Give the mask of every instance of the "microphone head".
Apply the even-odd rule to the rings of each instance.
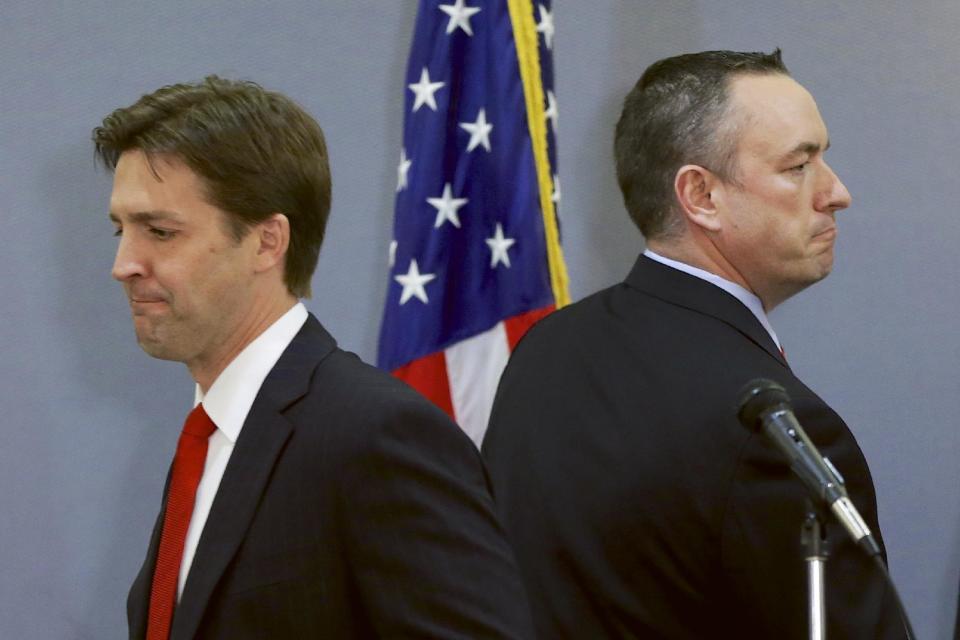
[[[768,379],[758,378],[747,383],[738,394],[737,409],[737,414],[740,421],[745,427],[752,429],[759,428],[761,416],[769,410],[780,407],[790,408],[790,399],[784,388],[779,384]]]

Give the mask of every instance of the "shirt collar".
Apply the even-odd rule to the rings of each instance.
[[[302,302],[298,302],[242,350],[221,373],[209,388],[206,394],[196,385],[194,406],[202,402],[206,412],[217,427],[231,442],[235,443],[252,405],[266,377],[307,320],[308,314]]]
[[[649,249],[645,249],[643,254],[649,258],[667,266],[674,268],[711,283],[726,291],[735,297],[751,311],[771,337],[778,349],[782,349],[780,342],[763,308],[761,300],[752,292],[740,285],[725,279],[715,274],[693,266],[663,256]]]

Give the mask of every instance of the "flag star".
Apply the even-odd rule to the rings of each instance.
[[[555,28],[552,15],[544,5],[539,4],[540,22],[537,24],[536,31],[543,34],[546,46],[548,50],[552,50],[552,41],[555,34]]]
[[[412,111],[416,112],[422,105],[426,104],[431,110],[436,111],[437,106],[434,94],[446,84],[442,82],[431,82],[427,68],[423,67],[420,78],[418,83],[409,84],[408,88],[415,93],[415,99]]]
[[[556,204],[560,203],[562,197],[561,192],[560,180],[558,175],[554,173],[553,179],[553,183],[554,189],[553,193],[551,197],[552,201]]]
[[[512,238],[508,238],[504,237],[501,224],[497,222],[494,236],[485,240],[491,251],[491,260],[490,267],[495,268],[500,263],[504,263],[508,269],[512,266],[507,251],[516,241]]]
[[[434,228],[440,228],[445,221],[450,221],[455,227],[460,228],[460,222],[457,211],[461,207],[468,203],[468,198],[453,198],[452,194],[451,183],[446,183],[441,197],[435,197],[426,199],[429,204],[437,209],[437,214]]]
[[[429,302],[424,285],[437,278],[435,274],[420,274],[416,259],[412,259],[407,273],[395,276],[394,278],[403,288],[399,303],[401,305],[405,304],[411,297],[415,297],[425,304]]]
[[[494,126],[486,121],[485,109],[481,108],[479,111],[476,122],[472,123],[466,122],[460,123],[460,127],[470,133],[471,136],[467,148],[467,152],[474,150],[478,145],[482,145],[487,152],[491,151],[489,136]]]
[[[470,36],[474,35],[469,21],[472,16],[481,11],[480,8],[465,6],[465,0],[456,0],[454,5],[439,5],[439,9],[450,16],[446,30],[447,35],[451,34],[459,27]]]
[[[408,173],[412,164],[412,161],[406,157],[405,148],[401,148],[401,153],[400,162],[397,168],[397,184],[396,191],[399,192],[407,188],[408,184]]]
[[[391,269],[395,266],[396,254],[398,244],[396,240],[392,240],[389,245],[388,254],[388,265]]]
[[[558,108],[555,94],[550,90],[547,91],[548,107],[544,113],[544,117],[550,120],[554,133],[556,135],[558,123]]]

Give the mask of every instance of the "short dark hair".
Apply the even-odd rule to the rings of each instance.
[[[709,169],[725,180],[736,180],[736,150],[739,131],[738,122],[725,119],[728,108],[728,87],[732,77],[747,74],[789,74],[781,58],[780,48],[769,54],[754,52],[710,51],[681,55],[660,60],[649,66],[626,98],[616,129],[614,149],[618,180],[629,215],[646,238],[669,235],[673,231],[676,203],[673,186],[677,169],[686,164],[697,164]]]
[[[298,297],[310,296],[310,280],[315,269],[330,207],[331,183],[327,151],[322,130],[314,119],[287,96],[266,90],[254,82],[226,80],[211,74],[200,83],[168,85],[142,97],[131,106],[115,110],[92,132],[98,158],[113,171],[122,153],[136,148],[150,156],[171,156],[183,162],[203,180],[209,202],[227,213],[229,229],[238,242],[252,226],[279,211],[290,221],[290,244],[284,263],[284,282],[291,293]]]

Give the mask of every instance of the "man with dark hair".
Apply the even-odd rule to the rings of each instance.
[[[511,552],[497,522],[480,458],[467,437],[443,414],[402,383],[342,350],[297,298],[308,295],[330,204],[330,178],[324,138],[318,124],[290,99],[254,84],[210,77],[201,83],[167,86],[108,116],[93,133],[98,156],[115,174],[109,214],[120,240],[112,273],[128,295],[138,342],[151,356],[185,363],[196,382],[196,402],[181,435],[147,556],[128,596],[130,638],[509,638],[530,637],[529,612]]]
[[[825,161],[828,133],[811,95],[789,76],[778,51],[770,54],[719,51],[677,56],[652,64],[626,99],[615,137],[617,171],[627,210],[646,238],[647,247],[623,283],[597,293],[540,321],[519,344],[502,377],[483,448],[498,504],[528,590],[540,638],[806,638],[807,632],[805,565],[799,538],[807,494],[778,452],[760,435],[739,425],[734,407],[740,388],[752,378],[770,378],[783,384],[812,440],[845,476],[850,496],[879,540],[875,495],[867,465],[852,434],[839,416],[792,374],[766,314],[784,300],[827,275],[832,267],[836,212],[850,205],[849,193]],[[901,638],[904,634],[894,602],[879,572],[837,525],[826,526],[832,550],[826,577],[829,638]]]

